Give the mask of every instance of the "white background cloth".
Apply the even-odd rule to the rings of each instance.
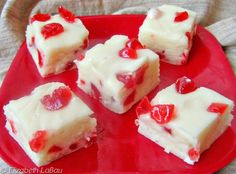
[[[0,85],[18,49],[25,37],[24,35],[26,26],[28,22],[29,16],[39,12],[44,13],[56,13],[58,5],[62,5],[69,9],[78,15],[114,14],[120,14],[145,13],[149,8],[164,4],[173,4],[181,6],[188,9],[196,11],[198,15],[198,20],[200,24],[206,27],[218,39],[226,53],[235,74],[236,74],[236,0],[189,0],[187,1],[173,0],[101,0],[29,0],[0,0],[0,10],[1,14],[0,23]],[[236,174],[236,159],[232,164],[217,173]],[[9,167],[0,159],[0,173],[5,174],[9,173]]]

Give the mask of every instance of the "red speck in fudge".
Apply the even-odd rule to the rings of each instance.
[[[136,109],[136,114],[138,117],[142,114],[143,114],[147,113],[151,111],[152,107],[149,100],[147,96],[146,95],[138,105]]]
[[[134,38],[132,39],[131,39],[127,41],[125,46],[127,47],[125,48],[131,48],[135,50],[139,49],[143,49],[144,48],[142,44],[140,43],[138,39]]]
[[[73,68],[75,64],[73,63],[75,62],[68,62],[65,66],[65,70],[69,70]]]
[[[211,103],[211,104],[207,109],[208,112],[212,112],[217,113],[221,115],[223,115],[226,110],[228,107],[228,105],[223,103]]]
[[[14,120],[9,120],[9,123],[12,131],[15,135],[17,133],[14,122],[12,121]]]
[[[35,43],[35,39],[34,35],[31,39],[31,45],[34,45]]]
[[[70,145],[69,148],[69,149],[73,151],[77,149],[78,147],[77,143],[74,143]]]
[[[188,49],[190,49],[191,45],[191,32],[186,32],[185,34],[188,40]]]
[[[125,84],[125,86],[127,89],[132,88],[134,87],[136,83],[134,78],[133,77],[132,73],[128,73],[125,72],[121,73],[116,74],[116,76],[117,80],[118,80]]]
[[[42,105],[43,103],[44,108],[50,111],[58,110],[68,105],[72,97],[72,94],[70,89],[68,88],[70,87],[59,87],[59,88],[54,90],[51,95],[45,95],[41,100]]]
[[[74,14],[65,8],[61,6],[59,6],[58,9],[58,11],[61,17],[65,19],[67,22],[71,23],[75,22],[76,17],[75,14]]]
[[[37,48],[38,57],[38,61],[39,67],[42,67],[43,65],[43,61],[41,53]]]
[[[98,137],[97,136],[97,131],[93,131],[95,132],[92,132],[91,137],[91,139],[94,138]]]
[[[31,150],[37,153],[42,150],[45,146],[47,139],[47,131],[43,130],[38,130],[40,131],[36,131],[33,136],[33,137],[29,142],[29,143]]]
[[[199,151],[194,148],[190,148],[192,149],[189,149],[188,153],[189,157],[192,161],[197,161],[198,160],[200,156]]]
[[[183,58],[180,64],[181,65],[183,65],[187,63],[188,59],[188,55],[187,55],[184,53],[182,53],[182,58]]]
[[[41,30],[41,33],[45,39],[49,38],[53,36],[59,35],[59,34],[64,32],[64,29],[62,25],[58,23],[50,23],[45,25],[44,25]]]
[[[123,58],[137,59],[135,58],[137,58],[137,54],[135,49],[129,48],[124,48],[119,51],[119,56]]]
[[[79,50],[77,48],[74,52],[75,55],[78,54]]]
[[[92,92],[91,90],[92,94],[91,92],[92,97],[96,99],[96,100],[100,100],[101,99],[101,95],[99,91],[96,86],[92,83],[91,84],[91,88]]]
[[[77,57],[77,60],[80,61],[81,61],[85,58],[83,54],[79,54]]]
[[[174,115],[174,110],[175,106],[172,104],[159,104],[152,106],[151,112],[151,116],[157,123],[162,124],[168,123],[172,118]]]
[[[141,84],[143,82],[144,78],[144,74],[147,68],[148,68],[148,64],[145,63],[145,64],[140,67],[140,68],[136,70],[136,77],[135,78],[136,84]]]
[[[187,11],[183,11],[185,12],[176,12],[176,16],[175,17],[174,22],[181,22],[186,20],[187,18],[188,20],[189,15]]]
[[[48,153],[56,153],[62,150],[63,149],[59,146],[53,145],[48,151]]]
[[[88,46],[88,39],[84,39],[83,44],[81,47],[82,49],[86,49]]]
[[[80,80],[80,82],[83,86],[84,85],[87,83],[83,80]]]
[[[35,21],[45,22],[46,21],[50,19],[52,17],[48,14],[38,14],[34,15],[34,16],[30,18],[30,22],[31,24]]]
[[[177,80],[175,83],[175,87],[177,92],[181,94],[184,94],[192,92],[196,90],[197,88],[193,80],[192,80],[185,76],[182,77],[178,79]]]
[[[164,49],[162,52],[156,52],[159,56],[160,59],[166,59],[165,53]]]
[[[163,128],[165,132],[166,131],[168,134],[172,135],[172,132],[171,128],[168,128],[164,126]]]
[[[135,90],[130,94],[129,94],[127,98],[126,98],[124,102],[124,106],[131,104],[134,100],[135,98],[136,91]]]
[[[100,81],[99,79],[99,84],[102,88],[103,84],[101,80]]]

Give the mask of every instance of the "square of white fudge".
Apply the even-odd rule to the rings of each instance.
[[[34,89],[32,93],[28,96],[23,97],[17,100],[13,100],[3,107],[6,117],[6,127],[10,134],[17,142],[36,165],[39,166],[45,165],[61,157],[74,151],[87,146],[90,142],[90,138],[96,135],[96,119],[91,117],[90,117],[93,113],[70,89],[62,83],[56,82],[52,82],[40,86]]]
[[[42,77],[54,74],[60,73],[73,67],[73,61],[81,54],[82,54],[87,47],[88,41],[88,31],[83,24],[80,19],[76,18],[75,17],[74,22],[69,22],[64,19],[61,15],[57,14],[52,16],[48,15],[50,17],[48,20],[44,21],[35,20],[35,18],[38,19],[37,14],[31,18],[31,23],[27,26],[26,35],[26,41],[28,49],[36,65],[38,70]],[[57,32],[58,30],[58,34],[50,35],[50,32],[53,33]],[[48,32],[49,34],[44,34]]]
[[[140,42],[148,48],[159,54],[161,61],[167,62],[171,64],[180,65],[185,64],[188,59],[189,52],[192,46],[192,39],[196,32],[196,13],[192,11],[184,9],[183,8],[171,5],[164,5],[159,7],[155,8],[149,10],[145,19],[142,25],[139,29],[139,38]]]
[[[130,109],[133,105],[148,93],[159,84],[159,56],[149,49],[144,49],[137,39],[130,39],[124,35],[114,35],[103,44],[98,44],[86,52],[84,59],[76,62],[78,69],[78,79],[77,83],[79,88],[80,88],[85,92],[101,102],[106,107],[112,111],[118,113],[123,113]],[[122,57],[121,52],[126,53],[124,50],[129,49],[127,45],[135,45],[132,47],[140,46],[140,48],[134,49],[131,48],[131,54],[135,54],[135,58]]]
[[[142,113],[139,111],[137,122],[138,128],[138,132],[159,145],[164,148],[165,152],[169,153],[169,151],[189,164],[193,164],[199,160],[201,153],[210,147],[213,143],[226,129],[231,123],[232,117],[231,112],[234,105],[233,101],[210,89],[203,87],[198,88],[191,92],[183,94],[177,92],[175,84],[172,85],[158,92],[157,94],[151,102],[151,108]],[[160,105],[174,105],[174,110],[170,120],[163,123],[160,122],[152,115],[156,109],[155,106]],[[146,107],[148,103],[146,98],[144,102],[137,107],[137,111]],[[171,113],[170,109],[165,108],[165,113]],[[164,119],[168,120],[167,117]]]

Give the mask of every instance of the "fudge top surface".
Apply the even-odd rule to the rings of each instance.
[[[56,89],[60,87],[65,87],[64,83],[55,82],[51,82],[53,83],[48,83],[40,86],[34,89],[30,95],[23,97],[19,99],[10,101],[9,104],[4,107],[5,112],[8,112],[8,119],[11,119],[19,125],[23,129],[24,133],[30,136],[32,132],[39,130],[49,130],[55,131],[79,119],[80,119],[82,122],[92,118],[88,117],[93,113],[86,104],[83,103],[81,99],[79,99],[72,91],[72,96],[69,104],[62,108],[58,110],[52,111],[46,110],[41,102],[41,100],[45,95],[50,94]]]
[[[59,15],[54,15],[48,20],[44,22],[38,21],[34,21],[33,23],[28,25],[26,33],[28,39],[31,39],[31,37],[35,37],[35,43],[37,48],[38,48],[41,52],[42,50],[44,55],[49,56],[50,54],[53,50],[64,49],[66,50],[68,48],[73,47],[77,48],[83,45],[84,40],[88,37],[89,32],[88,31],[83,24],[80,19],[77,18],[74,23],[70,23],[66,21]],[[62,25],[65,31],[55,36],[45,39],[41,33],[42,27],[51,23],[58,23]]]
[[[181,94],[177,93],[175,87],[175,83],[159,92],[154,98],[151,102],[152,105],[159,104],[175,104],[175,115],[173,119],[165,125],[177,131],[181,132],[191,139],[191,138],[196,139],[200,138],[200,137],[209,127],[211,125],[216,121],[218,117],[223,117],[229,114],[233,107],[233,102],[220,94],[210,89],[203,87],[198,88],[194,91],[186,94]],[[222,103],[230,105],[229,106],[224,115],[219,116],[218,113],[208,112],[207,110],[210,105],[215,102]]]

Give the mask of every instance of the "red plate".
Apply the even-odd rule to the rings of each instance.
[[[58,81],[68,84],[94,111],[98,120],[100,132],[96,143],[88,148],[78,151],[52,163],[42,168],[42,172],[51,167],[55,169],[62,169],[64,174],[74,174],[80,172],[106,172],[111,173],[112,171],[125,172],[150,172],[173,173],[174,171],[178,173],[210,173],[216,171],[226,165],[236,157],[236,118],[233,119],[232,125],[212,146],[209,150],[203,153],[199,162],[193,166],[187,164],[173,155],[165,153],[162,148],[137,133],[137,128],[134,123],[135,117],[135,106],[128,112],[121,116],[113,113],[104,108],[101,104],[86,95],[76,87],[77,70],[72,70],[59,75],[43,79],[40,76],[27,50],[25,42],[24,42],[17,54],[3,83],[0,93],[1,98],[0,101],[0,153],[2,158],[13,167],[20,168],[31,168],[35,166],[17,144],[9,135],[5,128],[5,118],[2,108],[9,100],[16,99],[28,94],[37,86],[47,82]],[[190,60],[188,64],[183,66],[175,66],[164,63],[161,63],[161,83],[149,96],[150,100],[156,92],[172,83],[179,77],[186,75],[194,79],[199,86],[205,86],[213,89],[236,102],[236,90],[235,92],[236,80],[230,66],[217,40],[206,30],[199,25],[195,36],[192,50],[190,54]],[[103,42],[114,34],[125,34],[131,37],[137,37],[138,29],[142,23],[145,16],[141,15],[119,15],[117,16],[102,16],[80,17],[90,32],[90,46],[99,42]]]

